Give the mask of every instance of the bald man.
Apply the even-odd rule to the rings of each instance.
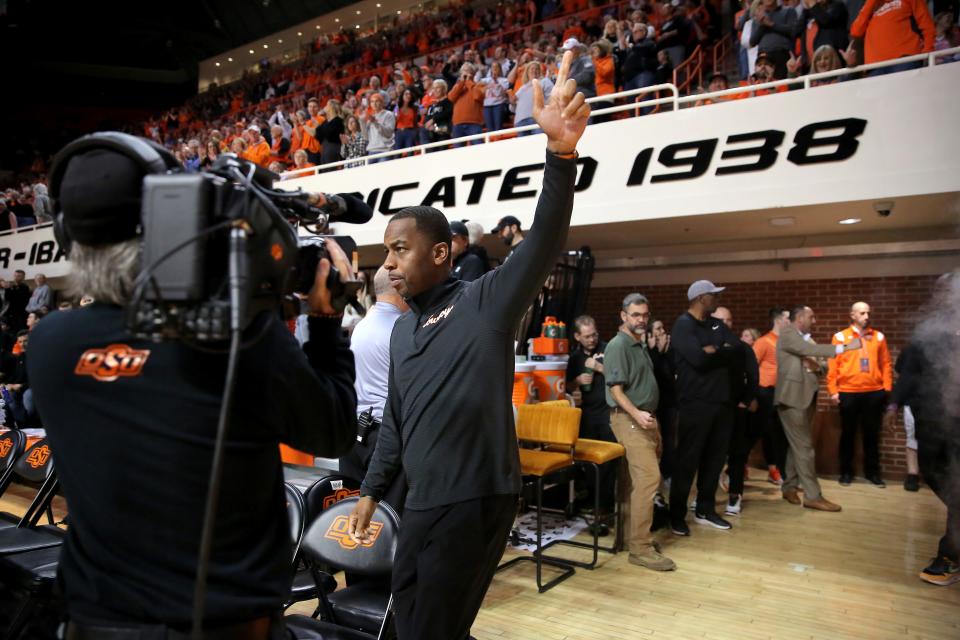
[[[356,372],[355,388],[357,393],[357,407],[358,417],[368,413],[370,429],[358,435],[358,442],[347,454],[340,458],[340,472],[359,481],[363,480],[374,451],[386,402],[390,364],[390,341],[394,324],[409,308],[404,300],[391,285],[388,271],[381,266],[373,278],[373,287],[376,303],[359,322],[352,333],[350,349],[354,353]],[[384,499],[398,511],[402,509],[402,502],[404,482],[402,476],[399,482],[394,482]]]
[[[854,477],[854,458],[856,433],[859,427],[862,437],[864,457],[863,463],[864,477],[875,486],[881,488],[886,486],[881,475],[879,463],[879,436],[883,414],[888,395],[893,389],[892,363],[886,338],[883,333],[870,326],[871,307],[861,300],[850,307],[850,326],[835,334],[832,341],[833,345],[846,345],[859,338],[861,347],[846,352],[830,361],[827,379],[828,391],[832,402],[839,405],[842,427],[839,452],[840,466],[840,485],[849,486]]]

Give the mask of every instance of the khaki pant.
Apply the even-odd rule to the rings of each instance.
[[[619,443],[624,446],[626,453],[628,473],[621,473],[620,494],[619,498],[625,519],[629,521],[629,551],[633,554],[646,554],[653,543],[653,536],[650,530],[653,523],[654,499],[660,483],[660,475],[658,459],[659,428],[656,424],[650,429],[643,429],[635,425],[634,421],[622,411],[614,410],[611,414],[611,427]],[[629,500],[625,499],[629,494]]]
[[[815,453],[812,441],[812,424],[816,409],[816,403],[814,402],[805,409],[781,406],[777,408],[789,446],[786,458],[785,476],[783,480],[782,491],[796,490],[798,486],[803,488],[805,501],[809,501],[821,499],[821,489],[816,475],[815,462]]]

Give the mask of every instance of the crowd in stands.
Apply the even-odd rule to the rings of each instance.
[[[53,209],[51,200],[47,192],[47,186],[41,182],[32,185],[28,184],[21,184],[20,189],[10,188],[6,189],[0,197],[0,232],[45,222],[51,222],[53,218]]]
[[[539,82],[547,95],[555,80],[559,59],[567,49],[578,53],[573,75],[587,98],[671,81],[673,70],[698,46],[715,42],[722,37],[720,3],[709,0],[690,0],[686,3],[637,0],[607,4],[593,0],[548,2],[507,2],[491,5],[455,2],[430,13],[412,14],[364,38],[348,31],[318,38],[316,52],[297,63],[278,69],[267,68],[224,87],[214,87],[183,106],[146,123],[140,132],[174,149],[188,168],[201,168],[212,162],[217,152],[233,151],[276,172],[342,161],[350,167],[358,157],[532,123],[532,82]],[[613,101],[595,105],[595,109],[613,105]]]
[[[52,312],[60,312],[74,308],[70,300],[61,300],[58,304],[56,293],[47,282],[46,276],[41,273],[34,277],[34,289],[30,288],[24,270],[16,270],[12,280],[0,279],[0,426],[10,426],[14,424],[22,428],[31,428],[39,426],[39,420],[32,399],[29,382],[26,372],[26,355],[30,333],[36,325]],[[80,301],[81,307],[91,303],[92,299],[85,297]]]
[[[731,19],[720,0],[630,0],[605,4],[600,0],[516,0],[494,4],[454,2],[432,10],[398,16],[369,34],[345,29],[317,37],[308,56],[276,69],[263,62],[262,69],[226,86],[213,86],[184,105],[135,127],[131,132],[151,138],[172,149],[188,170],[207,169],[221,153],[234,152],[277,173],[343,161],[345,167],[363,164],[362,157],[532,123],[533,82],[539,82],[548,96],[563,52],[573,49],[578,55],[573,74],[588,99],[678,81],[673,71],[695,52],[706,50],[728,37],[737,70],[728,74],[722,64],[705,75],[704,87],[689,82],[687,92],[715,91],[743,85],[746,91],[723,99],[737,99],[789,90],[751,89],[752,85],[950,48],[960,44],[957,0],[910,1],[856,0],[744,0]],[[922,63],[914,62],[870,71],[871,75],[916,67]],[[15,217],[27,219],[22,201],[7,196],[6,210],[15,203],[23,210]],[[630,115],[631,111],[593,117],[592,123]],[[838,82],[853,77],[847,75],[812,81],[814,85]],[[594,111],[615,105],[614,99],[594,103]],[[957,55],[938,59],[941,63],[960,59]],[[39,222],[46,213],[41,207],[35,215]],[[658,97],[651,91],[643,99]]]

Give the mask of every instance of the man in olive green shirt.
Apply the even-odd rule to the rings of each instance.
[[[608,344],[605,352],[606,400],[611,410],[611,427],[618,441],[625,448],[631,486],[629,508],[629,562],[658,571],[674,570],[676,566],[672,560],[664,556],[655,548],[651,528],[653,520],[654,500],[660,482],[659,457],[661,450],[660,433],[655,415],[659,398],[651,356],[647,349],[645,335],[650,316],[649,302],[642,294],[632,293],[625,297],[621,311],[622,324],[617,334]]]

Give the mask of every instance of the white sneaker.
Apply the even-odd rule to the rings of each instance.
[[[741,515],[742,507],[742,496],[738,496],[734,499],[732,495],[727,504],[725,512],[726,515],[737,516]]]

